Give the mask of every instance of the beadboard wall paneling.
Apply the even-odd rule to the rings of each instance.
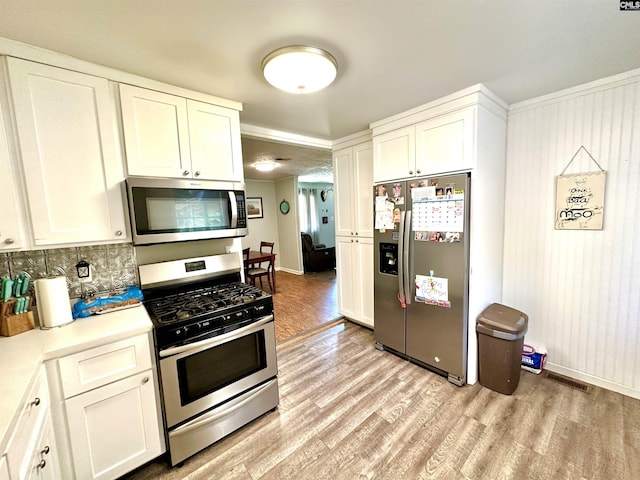
[[[629,80],[619,82],[619,77],[598,82],[596,86],[572,90],[563,95],[526,102],[524,107],[510,109],[508,134],[503,302],[529,314],[529,330],[524,341],[548,348],[548,368],[640,399],[640,71]],[[554,229],[555,177],[560,174],[582,144],[607,172],[603,231],[560,231]],[[582,151],[567,170],[567,174],[598,170],[589,156]]]

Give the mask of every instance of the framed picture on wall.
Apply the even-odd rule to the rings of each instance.
[[[247,218],[251,219],[252,218],[263,218],[263,212],[262,197],[247,197],[246,202],[247,214]]]

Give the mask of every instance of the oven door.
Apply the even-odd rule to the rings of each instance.
[[[277,375],[277,365],[273,314],[258,320],[254,323],[231,332],[190,344],[160,351],[160,369],[167,424],[169,429],[201,413],[235,397]]]

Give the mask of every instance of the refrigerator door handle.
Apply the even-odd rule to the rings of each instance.
[[[406,307],[406,303],[404,283],[404,269],[405,265],[403,251],[404,253],[404,238],[405,216],[405,211],[402,211],[400,215],[400,219],[398,245],[398,276],[397,274],[398,282],[398,299],[403,309]]]
[[[407,210],[405,215],[402,235],[403,241],[402,261],[403,267],[402,269],[404,274],[403,279],[404,290],[403,294],[405,299],[405,304],[411,304],[411,299],[412,295],[410,290],[411,286],[410,280],[409,261],[409,250],[411,230],[411,224],[412,210]]]

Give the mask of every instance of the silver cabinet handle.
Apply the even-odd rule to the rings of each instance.
[[[37,468],[42,469],[44,469],[46,465],[46,460],[42,459],[37,466]]]
[[[183,176],[188,176],[190,172],[188,170],[184,170],[182,173]]]
[[[409,170],[409,174],[413,175],[412,174],[414,173],[413,170]]]
[[[421,173],[421,170],[418,169],[416,173],[419,174]]]
[[[201,172],[200,171],[196,171],[194,174],[195,178],[196,177],[200,176]]]
[[[12,238],[8,238],[4,240],[4,242],[5,244],[10,245],[14,243],[14,240]]]
[[[48,445],[44,447],[42,451],[41,449],[41,454],[43,455],[47,455],[50,451],[50,447]]]
[[[142,381],[142,384],[144,384],[148,383],[150,379],[148,378],[150,377],[144,377]]]
[[[118,236],[122,236],[123,232],[120,230],[119,230],[115,232],[115,235]]]
[[[38,397],[36,397],[31,403],[31,405],[35,406],[39,406],[41,402],[41,399]]]

